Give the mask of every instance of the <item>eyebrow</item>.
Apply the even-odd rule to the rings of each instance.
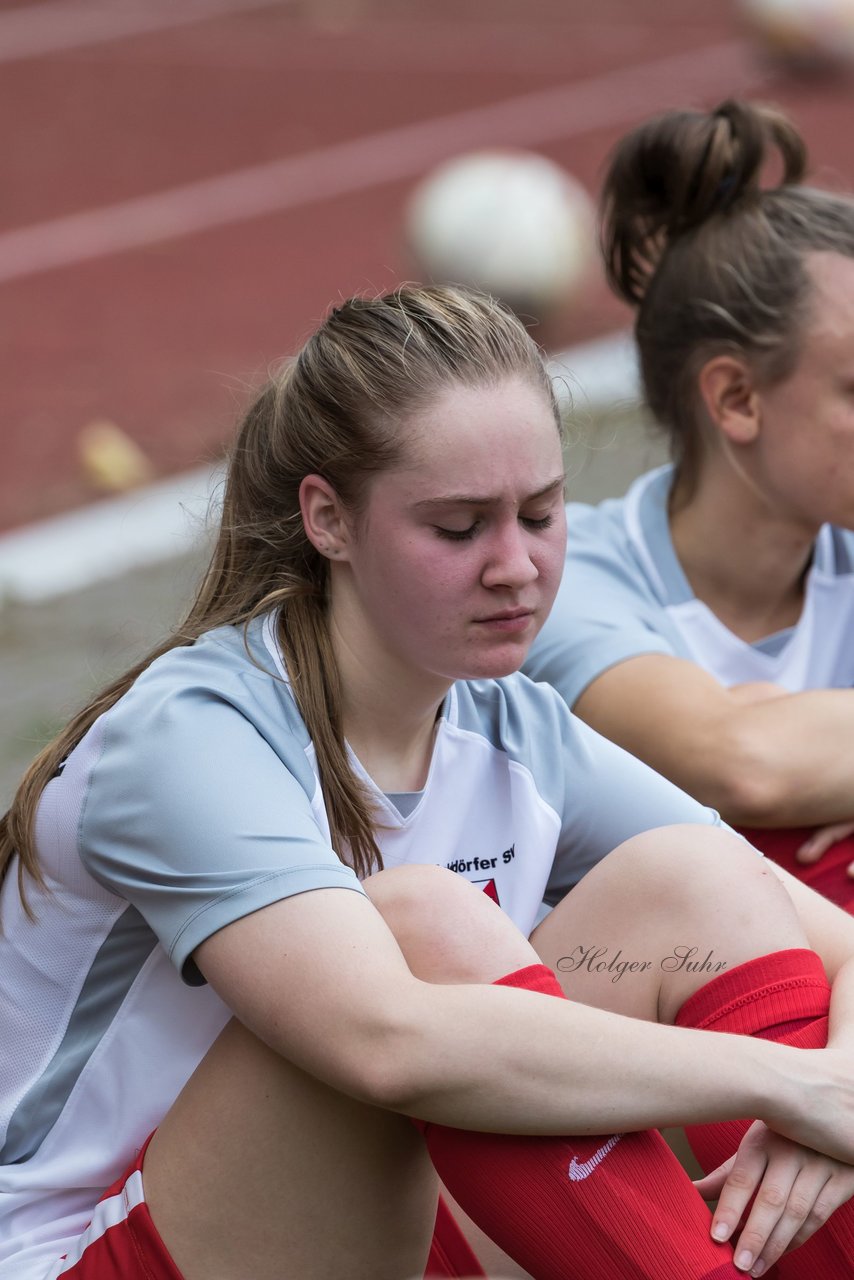
[[[451,505],[463,505],[486,506],[494,505],[501,500],[490,496],[467,494],[452,494],[438,498],[421,500],[413,505],[416,509],[444,507]],[[533,501],[548,496],[565,485],[565,475],[561,474],[540,489],[528,495],[523,499],[523,503]]]

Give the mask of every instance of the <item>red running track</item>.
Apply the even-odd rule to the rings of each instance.
[[[594,191],[603,159],[619,133],[639,118],[670,105],[710,104],[733,92],[769,97],[791,109],[810,142],[821,180],[852,183],[850,83],[790,82],[761,65],[729,9],[693,0],[601,0],[594,8],[580,0],[119,0],[43,0],[42,4],[0,4],[0,308],[4,329],[0,352],[0,527],[7,528],[93,500],[76,454],[77,434],[93,418],[110,418],[140,442],[161,476],[218,456],[250,386],[309,332],[330,301],[358,290],[382,290],[417,274],[401,242],[402,210],[417,179],[446,156],[478,146],[509,144],[534,148],[561,162]],[[592,337],[626,322],[597,277],[580,300],[539,336],[551,348]]]

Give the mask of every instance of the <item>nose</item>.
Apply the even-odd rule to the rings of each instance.
[[[516,590],[536,580],[539,575],[539,570],[531,555],[530,534],[515,520],[496,530],[488,548],[489,554],[482,573],[482,582],[487,588],[506,587]]]

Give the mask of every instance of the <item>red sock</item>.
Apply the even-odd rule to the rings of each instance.
[[[663,1139],[656,1132],[576,1138],[527,1137],[485,1134],[429,1124],[423,1127],[430,1154],[443,1181],[463,1208],[497,1244],[538,1280],[668,1280],[745,1280],[733,1267],[731,1246],[717,1244],[710,1238],[710,1213]],[[563,993],[550,969],[536,964],[502,979],[500,983],[563,998]]]
[[[427,1264],[424,1274],[424,1280],[443,1280],[466,1277],[472,1280],[486,1275],[461,1229],[454,1218],[443,1197],[440,1194],[437,1209],[437,1216]]]
[[[682,1006],[676,1020],[677,1025],[753,1036],[804,1048],[821,1048],[826,1046],[830,989],[820,958],[812,951],[795,949],[760,957],[713,978]],[[854,1272],[854,1200],[842,1206],[807,1243],[777,1262],[775,1271],[787,1280],[837,1280]],[[744,1121],[692,1127],[685,1132],[701,1166],[709,1172],[733,1154],[749,1123]]]
[[[748,841],[797,878],[850,913],[854,913],[854,880],[847,875],[847,867],[854,859],[854,835],[834,843],[816,863],[800,864],[795,857],[797,851],[813,832],[811,827],[778,829],[737,828]]]

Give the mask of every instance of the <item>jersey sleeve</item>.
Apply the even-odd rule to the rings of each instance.
[[[622,532],[618,503],[604,503],[598,509],[571,503],[568,507],[568,547],[563,576],[554,606],[522,669],[534,680],[546,681],[558,690],[570,708],[591,681],[616,664],[643,653],[684,654],[684,647],[662,604],[655,595]]]
[[[500,740],[504,750],[525,769],[535,785],[539,799],[556,817],[551,867],[543,894],[548,905],[554,905],[594,866],[621,843],[646,831],[674,825],[725,826],[716,811],[704,806],[616,744],[596,732],[572,713],[556,690],[518,674],[495,682],[502,692]]]
[[[704,806],[632,755],[599,734],[562,706],[561,713],[565,774],[561,833],[545,896],[548,905],[555,905],[595,864],[624,841],[645,831],[680,824],[725,826],[716,811]],[[686,842],[686,858],[690,856],[690,842]]]
[[[312,809],[314,776],[297,735],[273,747],[265,734],[263,720],[212,689],[203,686],[161,693],[155,677],[152,689],[132,691],[96,725],[95,760],[80,821],[78,846],[83,864],[99,882],[137,908],[188,983],[203,981],[191,959],[194,949],[214,932],[237,919],[285,897],[320,888],[340,887],[363,892],[353,871],[338,858]]]

